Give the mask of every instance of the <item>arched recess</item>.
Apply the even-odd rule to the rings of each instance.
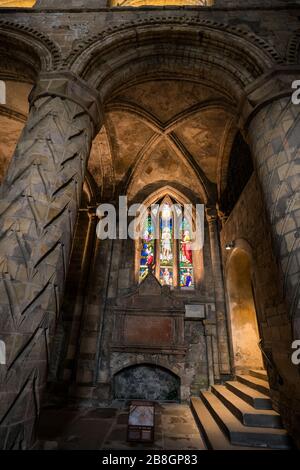
[[[60,48],[49,38],[44,34],[35,30],[28,26],[14,22],[0,20],[0,39],[1,69],[5,66],[7,73],[16,78],[24,77],[26,81],[29,76],[33,81],[39,73],[51,70],[55,70],[60,58]]]
[[[226,263],[226,281],[230,329],[232,342],[234,372],[238,373],[252,369],[260,369],[264,367],[262,356],[259,346],[260,335],[259,331],[254,291],[252,281],[252,273],[253,267],[252,254],[252,250],[249,244],[244,240],[235,240],[234,247]]]
[[[105,30],[78,45],[68,59],[68,66],[99,89],[104,102],[111,96],[112,91],[132,80],[139,80],[142,75],[156,73],[159,69],[167,74],[174,73],[183,77],[205,78],[219,89],[223,89],[228,96],[239,97],[245,86],[275,64],[283,62],[277,52],[272,46],[256,35],[225,24],[207,20],[172,17],[155,17],[135,22],[120,24],[116,27]]]
[[[127,400],[134,399],[141,399],[165,401],[180,401],[180,378],[173,372],[166,368],[156,364],[144,363],[134,364],[122,369],[113,376],[113,394],[115,399]]]
[[[263,39],[254,34],[226,24],[197,18],[159,17],[160,16],[121,24],[116,27],[108,28],[78,44],[67,59],[64,65],[98,89],[105,108],[106,114],[119,111],[137,116],[155,135],[149,135],[149,140],[128,172],[119,184],[126,189],[131,183],[133,174],[143,160],[151,145],[155,147],[158,140],[164,141],[190,165],[192,173],[196,172],[200,181],[212,195],[211,202],[215,202],[222,180],[232,141],[237,128],[237,120],[240,106],[245,94],[245,88],[270,68],[283,61],[275,49]],[[216,158],[220,159],[216,166],[216,178],[201,174],[202,162],[195,165],[195,160],[186,145],[182,146],[182,141],[172,127],[180,124],[180,120],[187,117],[184,113],[171,122],[162,124],[148,112],[131,103],[117,99],[121,92],[144,83],[159,80],[174,80],[192,83],[214,90],[217,97],[214,104],[215,113],[227,113],[224,117],[224,132],[214,140],[220,143]]]

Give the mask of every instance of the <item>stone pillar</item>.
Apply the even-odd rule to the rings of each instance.
[[[230,362],[227,327],[226,312],[226,307],[223,276],[222,271],[222,267],[220,247],[217,212],[216,208],[206,207],[206,216],[209,229],[210,245],[212,268],[214,284],[216,311],[217,334],[219,355],[219,366],[220,374],[231,374]]]
[[[80,201],[86,165],[93,137],[101,124],[101,111],[97,92],[89,88],[87,84],[69,72],[42,75],[30,98],[30,111],[27,123],[20,138],[3,184],[0,205],[0,287],[0,331],[7,348],[7,365],[1,365],[0,408],[0,441],[2,448],[9,449],[29,448],[33,441],[35,426],[39,411],[41,397],[46,381],[50,347],[63,293],[77,212]]]
[[[254,162],[264,196],[266,210],[270,221],[273,240],[274,252],[281,271],[283,283],[283,293],[293,322],[294,336],[300,339],[300,105],[292,104],[292,81],[298,77],[290,73],[281,71],[266,78],[248,93],[247,110],[248,118],[247,122],[248,138],[252,151]]]

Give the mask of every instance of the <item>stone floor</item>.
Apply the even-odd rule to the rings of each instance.
[[[62,450],[69,450],[84,449],[88,450],[111,449],[152,449],[175,450],[205,450],[205,445],[196,425],[188,405],[182,404],[156,404],[155,419],[155,441],[151,444],[144,444],[130,443],[126,441],[128,417],[128,408],[124,407],[118,408],[102,408],[96,409],[64,408],[50,407],[43,410],[40,417],[38,432],[38,437],[41,447],[45,449]]]

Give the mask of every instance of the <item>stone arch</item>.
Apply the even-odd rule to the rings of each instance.
[[[238,106],[243,100],[246,87],[271,67],[282,61],[275,49],[253,33],[224,24],[205,20],[170,17],[165,18],[155,17],[149,19],[126,23],[107,29],[83,42],[76,47],[63,65],[98,89],[106,111],[119,108],[129,113],[137,113],[140,120],[146,123],[157,134],[147,142],[135,162],[131,162],[127,173],[123,174],[116,186],[124,191],[129,191],[134,177],[145,161],[145,151],[156,144],[161,134],[165,138],[172,123],[168,123],[169,128],[165,129],[147,113],[140,109],[130,107],[130,103],[113,102],[120,90],[158,78],[193,82],[199,84],[209,86],[217,91],[219,96],[215,103],[206,103],[206,106],[215,106],[227,110],[232,117],[231,122],[220,140],[220,153],[226,154],[230,151],[230,147],[237,123]],[[173,149],[190,169],[190,173],[199,181],[203,189],[199,190],[205,200],[215,201],[224,175],[227,158],[219,158],[219,167],[216,181],[211,181],[186,149],[176,136],[170,143]],[[169,153],[166,146],[161,152]],[[185,116],[176,116],[180,120]]]
[[[234,94],[239,93],[240,89],[263,73],[267,68],[283,61],[275,49],[264,40],[253,33],[228,25],[207,20],[172,17],[154,17],[147,19],[128,23],[107,29],[79,44],[68,58],[67,64],[73,71],[100,88],[103,96],[108,96],[110,87],[105,83],[108,72],[113,88],[120,82],[120,77],[116,77],[118,69],[122,70],[125,63],[132,78],[136,72],[133,66],[138,57],[150,57],[156,42],[162,44],[167,41],[169,45],[164,52],[156,50],[156,54],[160,56],[160,65],[171,70],[171,57],[183,52],[184,45],[188,45],[192,52],[183,56],[182,66],[188,63],[189,69],[194,68],[194,72],[209,75],[211,80],[216,73],[215,82],[222,71],[223,84],[228,78],[228,87],[235,89]],[[209,62],[209,50],[214,50],[214,64]],[[108,63],[115,58],[116,51],[119,57],[113,68]],[[201,57],[202,50],[205,50],[207,59],[205,65]],[[132,54],[126,58],[126,54],[136,48],[136,55]],[[175,37],[181,48],[176,50]],[[123,73],[123,79],[128,80],[130,76]],[[181,61],[176,60],[177,72]],[[226,65],[224,61],[224,48],[226,52]],[[166,59],[165,64],[161,63],[164,55]],[[148,40],[151,35],[151,46]],[[141,62],[138,69],[141,71]]]
[[[164,196],[169,195],[173,196],[180,204],[187,204],[191,203],[191,198],[185,193],[181,191],[173,186],[169,184],[167,184],[154,190],[149,193],[144,195],[146,197],[143,199],[143,203],[145,206],[149,206],[152,204],[156,201],[163,198]]]
[[[44,34],[30,27],[21,24],[8,21],[0,21],[0,32],[1,46],[6,49],[6,52],[10,50],[14,51],[12,64],[19,62],[23,63],[31,72],[30,76],[31,80],[41,72],[55,69],[60,59],[60,50],[58,46]],[[20,76],[18,67],[14,72],[13,65],[11,65],[12,70],[10,72],[16,76]]]
[[[180,376],[180,369],[175,365],[170,364],[167,359],[166,357],[165,361],[163,357],[156,357],[155,362],[150,359],[137,359],[123,358],[122,363],[122,365],[118,365],[114,366],[112,364],[111,373],[112,377],[122,370],[126,368],[131,367],[135,365],[149,364],[150,365],[156,365],[163,368],[167,369],[175,375]]]

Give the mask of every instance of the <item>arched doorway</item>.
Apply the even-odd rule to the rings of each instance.
[[[114,377],[114,398],[124,400],[137,399],[141,399],[165,401],[174,401],[176,402],[180,400],[180,378],[168,369],[156,365],[144,363],[130,366],[118,372]]]
[[[227,264],[227,289],[230,317],[230,325],[232,342],[233,358],[233,363],[235,372],[246,371],[250,369],[258,369],[263,368],[263,364],[261,352],[259,348],[259,334],[251,275],[251,258],[249,253],[243,249],[238,247],[233,250]]]

